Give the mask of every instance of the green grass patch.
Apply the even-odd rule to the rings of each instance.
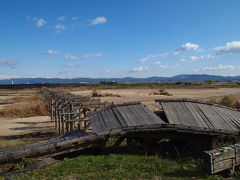
[[[72,179],[93,179],[97,180],[106,179],[156,179],[171,180],[175,179],[179,180],[200,179],[217,180],[224,179],[220,176],[211,176],[204,173],[202,166],[202,161],[194,159],[182,160],[169,160],[156,156],[141,156],[137,155],[115,154],[111,154],[109,155],[82,155],[77,157],[71,158],[66,158],[61,162],[57,164],[51,166],[45,169],[37,170],[27,173],[23,174],[19,174],[12,176],[18,180],[34,179],[39,180],[46,179],[44,180],[63,179],[69,180]]]

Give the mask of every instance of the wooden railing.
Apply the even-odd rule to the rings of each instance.
[[[97,110],[98,109],[103,108],[107,106],[112,105],[112,103],[106,102],[102,103],[99,99],[95,99],[89,96],[84,96],[76,95],[66,92],[58,91],[50,89],[44,87],[43,89],[42,87],[42,93],[48,101],[49,103],[49,109],[51,118],[51,122],[55,123],[55,128],[58,133],[67,133],[76,130],[76,129],[81,130],[91,130],[91,124],[89,120],[88,114]]]

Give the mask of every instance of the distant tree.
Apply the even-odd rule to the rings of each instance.
[[[215,81],[213,80],[206,80],[205,82],[204,80],[204,84],[206,84],[210,85]]]

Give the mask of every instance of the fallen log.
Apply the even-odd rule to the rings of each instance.
[[[75,131],[49,140],[43,141],[29,145],[12,149],[4,151],[0,151],[0,164],[2,164],[18,160],[22,158],[29,157],[38,156],[50,153],[55,153],[67,150],[76,149],[86,149],[95,145],[98,141],[102,141],[105,137],[104,136],[100,137],[99,137],[94,134],[95,133],[89,134],[84,131]]]

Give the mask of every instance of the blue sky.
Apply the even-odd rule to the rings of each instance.
[[[39,1],[25,0],[1,0],[0,8],[0,79],[15,77],[59,77],[63,78],[86,77],[126,77],[173,76],[179,74],[203,74],[228,75],[240,75],[240,0],[234,0],[118,0],[43,0]]]

